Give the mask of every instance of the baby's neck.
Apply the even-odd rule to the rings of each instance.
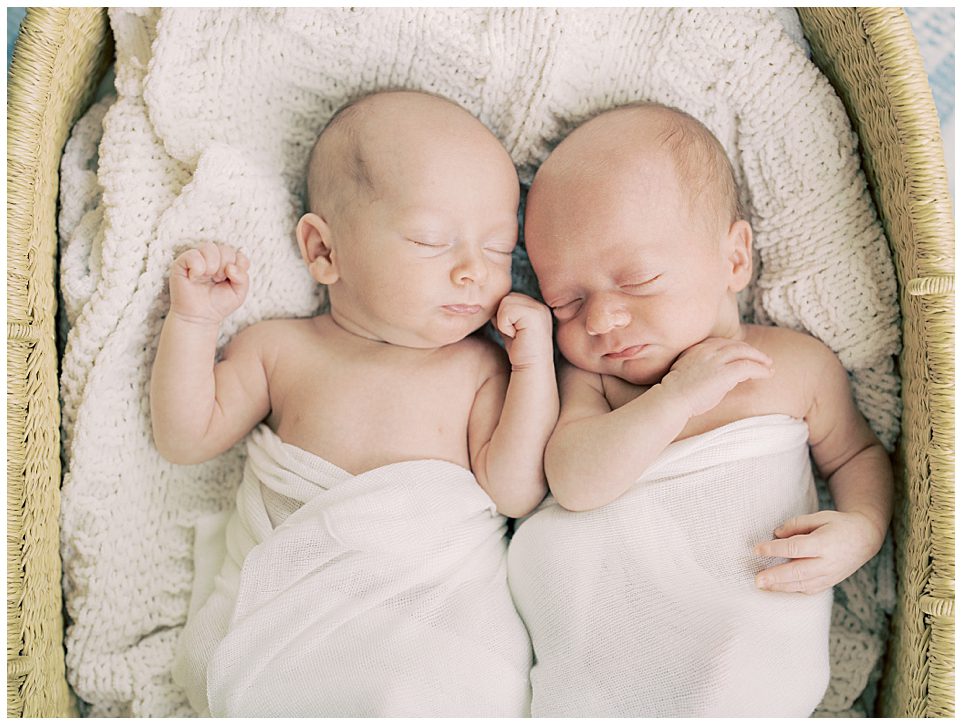
[[[350,348],[359,350],[376,348],[382,350],[392,349],[401,355],[430,355],[446,345],[416,344],[408,344],[381,334],[377,330],[365,325],[348,315],[339,314],[333,308],[326,314],[319,315],[315,319],[315,323],[337,337],[342,343]]]
[[[352,338],[356,338],[360,341],[365,340],[374,343],[378,343],[391,344],[361,324],[359,324],[349,316],[341,314],[336,310],[332,306],[328,313],[317,318],[319,320],[326,319],[330,324],[338,333],[346,335]]]
[[[738,302],[728,305],[719,313],[719,317],[717,322],[711,333],[711,337],[720,337],[738,340],[745,340],[746,336],[746,331],[745,326],[741,321],[737,303]]]

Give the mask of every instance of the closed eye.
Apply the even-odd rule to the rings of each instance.
[[[582,298],[575,299],[550,306],[553,314],[559,320],[566,320],[570,319],[576,315],[581,306]]]
[[[633,290],[640,290],[646,288],[662,276],[659,274],[638,282],[635,282],[621,285],[622,289]]]
[[[422,256],[433,257],[437,257],[443,254],[451,248],[452,244],[439,241],[425,241],[421,239],[406,238],[411,244],[413,248]]]

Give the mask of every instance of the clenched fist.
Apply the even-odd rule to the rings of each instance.
[[[198,247],[184,252],[175,259],[170,274],[171,313],[194,322],[218,325],[241,305],[245,298],[249,287],[248,271],[251,263],[244,254],[227,245],[208,242]]]
[[[552,330],[552,319],[550,309],[527,295],[511,292],[502,299],[495,317],[495,325],[504,340],[506,349],[513,371],[553,363]]]

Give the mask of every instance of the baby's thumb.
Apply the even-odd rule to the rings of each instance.
[[[249,277],[246,271],[236,264],[233,263],[226,266],[225,270],[225,274],[231,286],[236,292],[241,293],[246,292],[249,282]]]
[[[495,322],[498,330],[505,337],[513,339],[516,335],[517,329],[515,321],[510,314],[507,307],[502,306],[497,313]]]

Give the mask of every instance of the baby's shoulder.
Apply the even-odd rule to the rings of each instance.
[[[809,334],[787,328],[761,325],[745,325],[746,341],[772,358],[777,366],[784,366],[822,369],[826,364],[839,361],[836,355],[826,344]]]
[[[752,325],[747,327],[746,341],[771,357],[773,361],[775,376],[773,380],[778,386],[786,386],[794,390],[800,406],[807,411],[816,398],[825,396],[827,390],[833,396],[848,389],[848,374],[835,352],[820,340],[806,333],[780,327]]]
[[[251,324],[240,331],[232,338],[231,345],[236,346],[237,344],[257,346],[277,342],[283,339],[290,340],[292,336],[297,337],[309,334],[313,326],[311,318],[278,318],[276,319],[266,319]]]
[[[300,346],[298,341],[304,341],[317,334],[311,318],[279,318],[258,321],[246,327],[233,336],[224,350],[224,357],[256,356],[267,366],[271,366],[280,351],[289,354]]]

